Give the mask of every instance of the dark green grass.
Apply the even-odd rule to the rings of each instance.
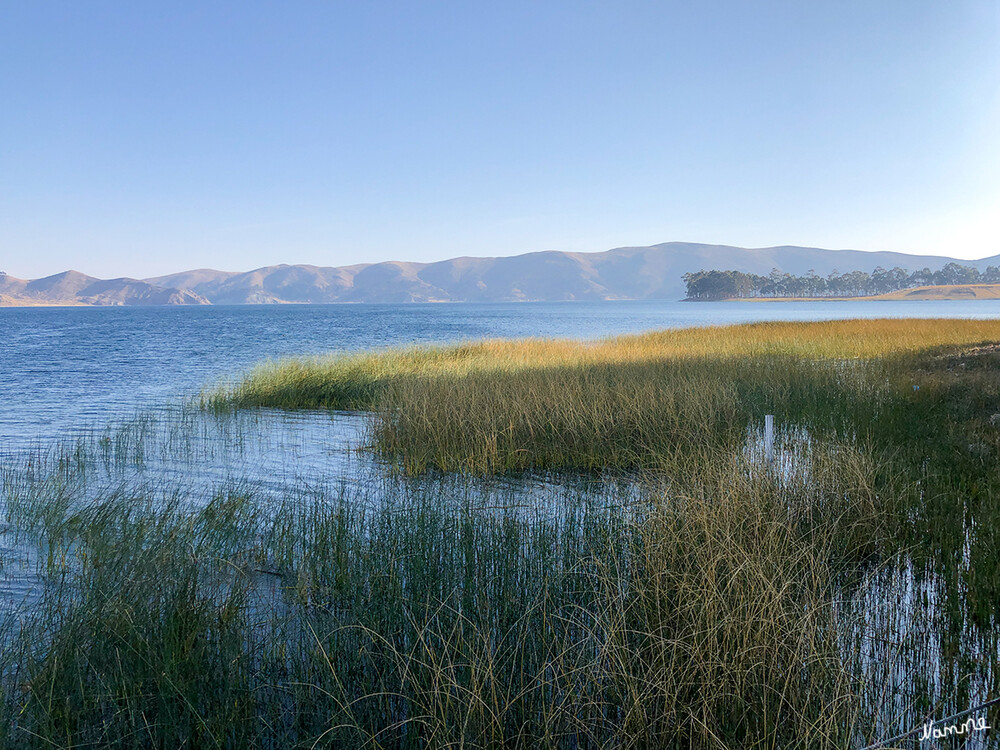
[[[845,448],[813,454],[810,484],[782,484],[735,458],[676,482],[667,496],[642,492],[629,506],[616,503],[614,490],[598,495],[568,491],[538,507],[478,508],[447,501],[449,485],[396,497],[376,509],[344,497],[272,507],[240,494],[221,493],[198,512],[170,498],[143,499],[122,494],[45,516],[32,533],[48,553],[42,563],[50,586],[4,654],[7,746],[224,747],[682,747],[733,744],[745,747],[847,745],[859,729],[861,696],[877,688],[837,645],[837,634],[852,627],[839,619],[831,602],[854,586],[886,535],[886,513],[877,500],[872,468],[862,455]],[[10,506],[22,518],[36,517],[35,498],[11,496]]]

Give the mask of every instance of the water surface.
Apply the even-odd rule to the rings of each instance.
[[[323,352],[494,337],[550,336],[592,338],[664,328],[771,320],[814,320],[885,317],[1000,318],[1000,301],[737,302],[695,303],[660,301],[391,305],[323,305],[61,308],[0,308],[0,446],[33,439],[61,437],[85,427],[101,427],[109,420],[145,406],[160,405],[198,392],[202,386],[241,372],[262,359]]]

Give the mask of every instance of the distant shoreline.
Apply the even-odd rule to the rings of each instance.
[[[95,307],[100,306],[82,302],[70,301],[46,300],[32,300],[5,298],[0,295],[0,308],[9,307],[9,308],[22,307]],[[102,306],[111,306],[109,305],[99,305]]]
[[[688,298],[684,301],[702,302],[715,301],[760,302],[841,302],[864,301],[881,301],[986,300],[1000,300],[1000,284],[965,284],[917,287],[879,295],[844,297],[730,297],[717,300],[711,300]]]
[[[694,302],[828,302],[954,300],[1000,300],[1000,284],[964,284],[917,287],[879,295],[843,297],[728,297],[716,299],[687,298],[677,301]],[[190,306],[175,296],[166,298],[167,302],[133,302],[116,300],[112,301],[92,302],[80,300],[26,298],[0,294],[0,308],[7,307],[165,307]],[[266,306],[296,304],[324,304],[329,305],[360,304],[356,301],[318,302],[236,302],[240,306]],[[601,300],[506,300],[510,302],[635,301],[651,301],[650,298],[616,298]],[[421,300],[398,303],[419,305],[464,302],[455,300]],[[208,301],[201,305],[211,305]]]

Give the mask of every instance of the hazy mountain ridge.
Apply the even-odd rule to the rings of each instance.
[[[305,265],[276,265],[239,273],[202,268],[143,280],[116,279],[105,282],[72,271],[29,282],[0,276],[0,304],[45,304],[46,294],[53,300],[78,300],[71,304],[187,304],[384,303],[457,301],[480,302],[626,299],[681,299],[685,292],[683,273],[722,268],[766,275],[773,267],[792,274],[841,272],[899,266],[911,271],[927,267],[935,271],[951,261],[983,268],[998,261],[999,256],[970,261],[946,257],[785,246],[751,249],[731,246],[673,242],[645,247],[625,247],[597,253],[546,251],[507,257],[462,257],[431,263],[393,261],[337,267]]]
[[[23,280],[4,274],[0,276],[0,306],[45,305],[78,305],[97,306],[120,305],[130,306],[149,305],[168,305],[211,304],[208,300],[189,290],[160,286],[141,280],[125,278],[102,280],[74,271],[68,271],[36,280]]]

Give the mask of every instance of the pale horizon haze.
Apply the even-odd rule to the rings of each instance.
[[[755,247],[790,245],[979,258],[1000,253],[1000,8],[995,0],[808,2],[237,3],[5,2],[0,11],[0,271],[31,279],[73,268],[96,277],[147,277],[203,267],[240,271],[280,263],[334,266],[387,260],[430,261],[465,255],[512,255],[541,250],[588,251],[679,241]]]

